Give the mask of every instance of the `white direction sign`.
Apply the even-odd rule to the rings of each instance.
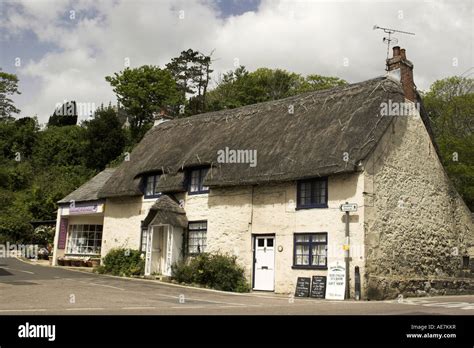
[[[326,299],[340,300],[344,300],[345,296],[346,277],[345,266],[336,263],[329,266],[328,270],[326,292]]]
[[[358,205],[355,203],[347,203],[345,204],[341,204],[340,206],[340,210],[344,212],[356,212],[358,209]]]

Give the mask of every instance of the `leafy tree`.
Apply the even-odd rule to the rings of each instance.
[[[77,126],[65,126],[63,127],[52,127],[40,132],[36,146],[33,151],[33,160],[36,167],[44,168],[56,165],[62,166],[79,165],[84,165],[86,162],[87,152],[86,154],[87,141],[85,137],[85,129]]]
[[[147,127],[153,121],[153,113],[158,112],[164,108],[182,103],[180,93],[177,85],[172,75],[168,70],[149,65],[145,65],[138,68],[132,69],[128,68],[119,73],[115,73],[114,76],[107,76],[106,79],[113,87],[119,102],[126,110],[129,115],[130,128],[134,141],[139,141],[144,134]]]
[[[449,176],[456,188],[472,211],[474,210],[474,137],[473,133],[474,127],[474,79],[455,76],[436,81],[430,87],[429,91],[423,94],[424,105],[433,124],[433,129],[441,154],[441,159]]]
[[[191,95],[186,112],[187,116],[203,112],[206,107],[206,102],[207,90],[210,79],[210,75],[213,71],[211,68],[211,55],[207,56],[191,49],[184,51],[182,51],[179,57],[172,58],[171,62],[166,65],[166,67],[173,75],[178,85],[181,95],[181,99],[185,102],[187,93]]]
[[[345,81],[335,77],[326,77],[318,75],[308,75],[306,78],[298,74],[279,69],[260,68],[253,72],[248,72],[242,65],[235,70],[224,74],[218,86],[208,94],[208,109],[213,111],[228,108],[234,108],[246,105],[272,100],[276,100],[291,96],[305,92],[330,88],[347,84]]]
[[[74,100],[70,102],[65,102],[60,106],[56,108],[53,114],[48,121],[48,127],[53,126],[59,126],[57,127],[76,125],[78,120],[77,104]]]
[[[4,72],[0,69],[0,119],[8,118],[12,118],[14,114],[20,113],[20,110],[16,108],[13,102],[9,97],[17,94],[21,94],[18,90],[18,79],[15,74],[11,74]]]
[[[85,133],[85,137],[87,141],[86,150],[86,163],[89,168],[100,170],[104,169],[108,163],[116,158],[122,153],[127,140],[121,124],[117,116],[117,112],[110,106],[106,108],[102,107],[96,110],[93,120],[83,122],[86,129]]]

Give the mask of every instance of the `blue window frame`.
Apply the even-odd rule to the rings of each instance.
[[[294,249],[293,268],[310,269],[327,269],[327,232],[320,233],[294,233]]]
[[[188,227],[188,255],[194,255],[202,253],[206,251],[207,241],[207,221],[196,221],[192,222],[189,222]]]
[[[144,194],[145,198],[154,198],[158,197],[162,194],[161,193],[157,191],[158,183],[160,175],[149,175],[145,177],[144,178]]]
[[[297,209],[318,208],[328,208],[328,181],[327,177],[324,178],[320,178],[308,180],[302,180],[297,182]]]
[[[208,170],[208,168],[201,168],[197,169],[193,169],[188,172],[188,193],[191,194],[199,194],[208,193],[209,191],[209,187],[203,185],[204,178],[206,177]]]

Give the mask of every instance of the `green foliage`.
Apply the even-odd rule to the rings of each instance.
[[[39,133],[39,136],[37,144],[33,151],[34,162],[38,167],[59,166],[84,165],[86,162],[87,152],[86,154],[87,141],[85,135],[86,131],[84,128],[75,126],[66,126],[62,127],[51,127]]]
[[[51,226],[42,225],[35,228],[32,237],[31,244],[37,244],[41,246],[48,246],[52,245],[54,241],[55,227]]]
[[[90,168],[98,170],[103,170],[107,164],[118,157],[122,152],[127,141],[125,133],[117,116],[117,112],[110,106],[106,108],[101,107],[96,111],[93,119],[89,121],[85,121],[83,124],[86,128],[85,136],[87,144],[85,150],[87,154],[86,164]]]
[[[184,51],[182,51],[179,57],[172,58],[171,62],[166,65],[166,68],[170,71],[177,82],[181,95],[181,100],[186,101],[186,95],[191,95],[185,109],[185,115],[188,116],[204,112],[206,108],[206,100],[207,90],[210,79],[210,74],[214,71],[210,68],[211,64],[211,56],[207,56],[191,49]],[[176,107],[174,109],[175,113],[179,112]]]
[[[77,124],[78,116],[77,109],[77,105],[75,101],[67,102],[56,108],[53,114],[48,121],[48,127],[55,126],[59,127],[68,126],[72,126]]]
[[[188,260],[180,261],[172,265],[172,277],[179,282],[202,285],[219,290],[239,292],[248,292],[250,288],[246,280],[243,268],[237,264],[236,257],[224,254],[216,254],[202,253]]]
[[[474,119],[474,79],[455,76],[436,81],[431,86],[429,91],[423,95],[424,105],[432,122],[435,138],[441,153],[441,159],[446,170],[455,187],[471,210],[474,211]]]
[[[143,275],[145,262],[141,252],[139,250],[135,250],[120,248],[115,248],[110,250],[104,258],[102,266],[98,267],[97,270],[98,273],[103,273],[115,275],[120,276]]]
[[[307,77],[294,73],[279,69],[260,68],[253,72],[248,72],[242,65],[235,70],[224,74],[218,86],[213,90],[208,93],[208,109],[214,111],[229,108],[229,109],[251,104],[267,101],[280,99],[305,92],[325,89],[347,84],[345,81],[335,77],[326,77],[318,75],[308,75]]]
[[[137,142],[144,134],[143,128],[153,121],[153,112],[158,112],[169,105],[178,105],[184,102],[175,80],[169,71],[155,66],[145,65],[138,68],[132,69],[128,68],[111,76],[107,76],[106,80],[111,84],[119,102],[123,105],[129,116],[130,126],[133,139]]]
[[[8,97],[17,94],[21,94],[18,90],[18,79],[15,74],[11,74],[4,72],[0,69],[0,119],[9,119],[13,117],[13,114],[17,114],[21,111],[17,108],[16,108],[12,100],[12,99]]]

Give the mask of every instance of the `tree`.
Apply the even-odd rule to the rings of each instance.
[[[53,114],[48,121],[48,127],[53,126],[59,126],[57,127],[76,125],[78,120],[77,106],[75,100],[70,102],[66,102],[56,108]]]
[[[208,93],[208,110],[218,110],[228,108],[233,108],[256,103],[272,100],[276,100],[295,95],[300,93],[330,88],[347,84],[347,82],[335,77],[326,77],[318,75],[308,75],[306,78],[299,74],[289,72],[284,70],[278,69],[259,68],[253,72],[248,72],[242,65],[235,70],[224,74],[217,87]]]
[[[15,74],[11,74],[4,72],[0,69],[0,119],[13,118],[13,114],[16,114],[20,112],[20,110],[16,108],[13,102],[9,97],[17,94],[21,94],[18,90],[18,79]]]
[[[211,68],[211,55],[207,56],[191,49],[184,51],[182,51],[179,57],[172,58],[171,62],[166,64],[166,68],[171,72],[177,82],[181,95],[182,100],[186,101],[186,95],[191,95],[186,110],[186,115],[191,115],[204,112],[206,105],[207,90],[210,79],[210,75],[213,71]]]
[[[63,127],[52,127],[40,132],[37,143],[33,151],[33,160],[34,164],[37,169],[55,166],[85,165],[87,156],[86,149],[87,145],[87,141],[85,137],[85,129],[78,126],[65,126]]]
[[[432,122],[435,138],[441,153],[441,159],[446,170],[454,185],[472,211],[474,210],[474,137],[473,133],[474,127],[474,79],[455,76],[436,81],[431,85],[429,91],[423,94],[424,105]]]
[[[107,76],[106,79],[113,87],[119,101],[126,110],[129,115],[129,119],[132,136],[135,141],[139,141],[144,134],[146,128],[153,121],[153,113],[158,112],[164,108],[181,104],[181,96],[176,83],[171,73],[167,70],[155,66],[145,65],[138,68],[132,69],[128,68],[119,73],[115,73],[114,76]]]
[[[87,155],[86,160],[87,167],[97,170],[103,170],[109,162],[117,158],[123,151],[126,141],[126,137],[121,124],[113,107],[109,106],[105,108],[103,107],[96,110],[93,120],[83,122],[86,129],[85,136],[87,143],[85,151]]]

